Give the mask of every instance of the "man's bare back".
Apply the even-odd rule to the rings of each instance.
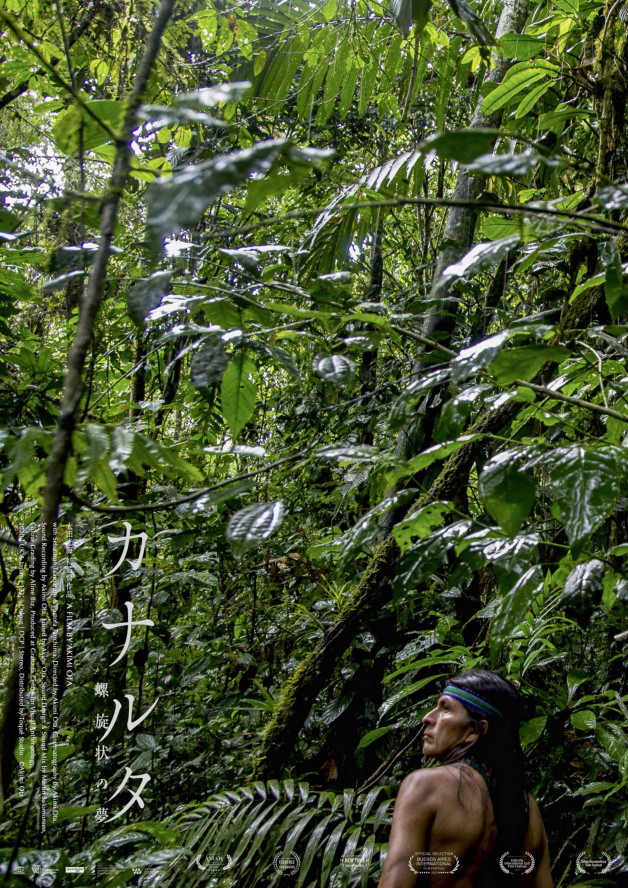
[[[396,803],[388,853],[379,888],[416,888],[423,886],[435,888],[490,888],[491,880],[486,868],[497,837],[497,829],[488,788],[481,774],[465,762],[412,772],[403,780]],[[529,823],[523,849],[534,857],[534,868],[519,884],[531,888],[552,888],[546,837],[540,813],[535,801],[529,796]],[[439,872],[447,858],[449,854],[452,863],[459,862],[455,872]],[[412,871],[427,871],[422,876]]]

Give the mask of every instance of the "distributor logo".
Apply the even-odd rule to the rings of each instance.
[[[597,857],[587,856],[586,852],[583,852],[578,855],[576,862],[576,872],[581,875],[600,875],[609,872],[611,865],[611,857],[607,852],[603,852],[601,857]]]
[[[287,853],[282,852],[278,852],[273,859],[273,865],[277,873],[281,875],[294,875],[298,873],[300,868],[301,863],[299,855],[292,851]]]
[[[501,855],[499,862],[500,869],[506,874],[528,874],[532,872],[535,866],[535,860],[532,854],[526,851],[521,855],[516,855],[506,852]]]

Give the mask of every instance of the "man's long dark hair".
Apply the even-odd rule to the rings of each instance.
[[[444,764],[474,760],[486,770],[488,778],[487,782],[492,803],[498,832],[492,859],[498,858],[505,852],[517,855],[522,854],[528,819],[529,808],[524,783],[524,760],[519,737],[521,714],[520,698],[516,689],[511,683],[495,672],[479,669],[470,669],[451,679],[448,684],[470,691],[497,708],[502,714],[501,718],[487,717],[488,729],[483,735],[479,731],[476,741],[452,748],[440,762]],[[471,720],[478,725],[483,716],[460,700],[467,711]]]

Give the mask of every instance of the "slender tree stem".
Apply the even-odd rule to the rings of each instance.
[[[83,388],[82,373],[93,334],[96,317],[105,292],[106,272],[118,208],[129,172],[132,154],[130,145],[136,112],[145,89],[167,24],[172,14],[175,0],[162,0],[146,45],[125,110],[120,135],[116,140],[116,154],[108,191],[102,205],[100,238],[85,296],[81,306],[75,340],[69,354],[59,418],[48,462],[42,509],[35,547],[33,589],[31,594],[30,580],[26,577],[22,625],[26,638],[30,639],[31,615],[36,627],[40,618],[42,599],[50,578],[53,558],[53,531],[62,497],[63,479],[71,447],[71,441]],[[4,804],[14,767],[14,748],[18,731],[20,648],[16,645],[12,666],[8,676],[4,709],[0,730],[1,776],[0,791],[0,811]],[[30,650],[20,676],[25,687],[28,683],[30,662],[34,652]],[[16,31],[12,18],[0,10],[0,16]],[[72,93],[72,86],[61,82]]]

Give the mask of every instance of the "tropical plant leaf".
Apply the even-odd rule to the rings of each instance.
[[[496,456],[487,464],[479,478],[479,492],[484,504],[491,515],[509,535],[514,536],[520,529],[534,504],[536,487],[533,479],[520,470],[520,460],[517,453],[507,451]]]
[[[568,349],[562,346],[542,345],[531,345],[502,350],[488,367],[489,372],[495,377],[498,383],[506,385],[513,383],[517,379],[529,380],[534,377],[546,363],[559,363],[569,357],[571,353]]]
[[[256,373],[256,367],[244,352],[239,352],[222,373],[221,398],[223,413],[231,431],[233,438],[237,438],[239,433],[252,416],[254,411],[256,395],[256,386],[254,380]]]
[[[536,565],[527,569],[514,584],[507,594],[502,595],[498,612],[491,622],[491,630],[490,641],[492,658],[495,660],[501,648],[508,640],[518,625],[524,618],[533,600],[543,586],[543,577],[541,569]]]
[[[544,39],[526,34],[508,33],[499,38],[499,44],[502,48],[505,56],[512,59],[521,59],[525,60],[533,58],[541,53],[545,52],[546,42]]]
[[[150,184],[147,191],[148,226],[154,248],[161,249],[164,237],[175,234],[182,229],[193,225],[217,198],[244,184],[252,174],[267,174],[280,158],[290,168],[306,165],[315,165],[331,153],[326,149],[298,148],[285,139],[275,139],[259,143],[250,148],[214,157],[200,164],[189,165],[169,178],[162,178]]]
[[[558,76],[559,68],[552,63],[542,60],[536,60],[531,64],[527,62],[522,62],[515,65],[509,70],[500,83],[483,101],[482,108],[484,114],[491,114],[514,101],[517,95],[538,80]]]
[[[325,382],[329,382],[335,386],[348,383],[355,373],[355,364],[351,359],[343,355],[320,355],[315,358],[314,365],[314,369],[317,375],[321,377]]]
[[[227,528],[227,538],[236,554],[241,555],[245,552],[260,545],[276,530],[282,525],[285,509],[281,500],[271,503],[258,503],[248,506],[234,514],[229,521]]]
[[[448,2],[454,12],[468,27],[471,34],[480,44],[487,45],[491,45],[495,43],[494,37],[474,11],[466,0],[448,0]]]
[[[166,295],[169,291],[172,272],[166,271],[159,271],[153,273],[150,277],[134,281],[129,289],[127,297],[127,306],[128,314],[136,324],[141,325],[150,312],[159,306]]]
[[[219,386],[224,372],[229,362],[229,356],[221,339],[217,339],[213,342],[204,345],[202,349],[194,354],[190,369],[190,376],[193,386],[207,398],[212,390]]]
[[[459,383],[489,366],[506,343],[509,337],[507,332],[503,331],[477,344],[464,349],[460,353],[451,363],[451,374],[454,382]]]
[[[566,579],[561,596],[561,600],[568,612],[584,620],[589,618],[594,608],[600,601],[603,589],[604,564],[596,558],[576,565]]]
[[[433,529],[443,522],[445,516],[451,511],[452,507],[450,503],[442,502],[436,502],[427,505],[412,513],[393,527],[393,533],[402,553],[404,552],[415,542],[416,538],[423,539],[429,535]]]
[[[457,280],[471,276],[490,269],[499,264],[505,256],[519,244],[521,239],[519,235],[511,235],[496,241],[491,241],[478,244],[471,249],[461,260],[445,268],[441,276],[434,284],[433,293],[437,294],[442,288]]]
[[[391,0],[391,11],[396,23],[402,33],[405,34],[413,23],[417,24],[420,31],[428,20],[428,16],[431,5],[431,0]]]
[[[596,715],[590,710],[581,710],[571,714],[570,719],[571,724],[576,730],[589,731],[594,731],[596,727]]]
[[[424,153],[435,151],[442,160],[455,160],[468,165],[478,157],[485,154],[492,149],[494,144],[501,134],[499,130],[491,128],[483,128],[479,127],[472,129],[454,130],[450,132],[439,133],[422,142],[421,149]]]
[[[529,148],[519,153],[501,154],[483,154],[465,165],[470,172],[482,173],[486,175],[519,176],[526,175],[541,163],[550,167],[555,167],[559,165],[560,161],[541,155],[535,148]]]
[[[427,575],[441,563],[446,553],[467,533],[471,526],[471,522],[467,520],[462,520],[438,530],[425,539],[415,544],[404,553],[399,561],[397,573],[393,583],[393,591],[397,599],[417,588]]]
[[[550,470],[553,494],[559,518],[565,526],[572,548],[578,552],[587,538],[610,513],[619,495],[621,472],[616,453],[612,448],[601,446],[580,445],[572,447],[557,448],[547,461]]]
[[[623,268],[619,248],[615,239],[610,239],[603,247],[600,254],[605,271],[604,281],[606,301],[613,318],[617,318],[624,315],[628,312],[628,288],[624,282]]]

